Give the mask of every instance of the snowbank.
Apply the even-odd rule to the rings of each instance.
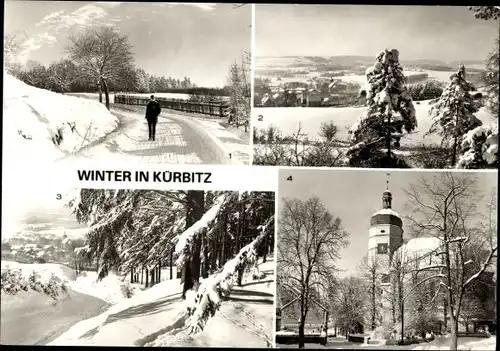
[[[4,125],[3,132],[4,148],[11,151],[4,154],[5,163],[10,164],[20,159],[25,159],[43,162],[57,159],[74,152],[109,133],[117,127],[119,121],[103,105],[95,101],[60,94],[30,86],[4,72]]]
[[[80,275],[76,280],[70,283],[71,289],[76,292],[96,297],[111,304],[115,304],[126,299],[121,290],[122,283],[121,278],[111,273],[100,281],[97,281],[97,272],[87,272],[83,275]]]

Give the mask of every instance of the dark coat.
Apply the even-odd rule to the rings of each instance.
[[[158,102],[156,101],[150,101],[147,106],[146,109],[146,119],[149,121],[157,121],[157,118],[161,111],[161,108]]]

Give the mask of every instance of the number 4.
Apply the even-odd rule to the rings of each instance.
[[[287,178],[285,179],[288,181],[292,181],[293,179],[291,175]]]

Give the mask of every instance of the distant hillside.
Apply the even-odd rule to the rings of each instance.
[[[313,65],[317,65],[322,66],[326,65],[331,66],[337,66],[345,68],[354,67],[362,65],[372,65],[374,62],[374,57],[370,56],[343,55],[339,56],[284,56],[280,57],[266,56],[256,56],[256,63],[257,67],[267,66],[271,66],[275,67],[279,66],[286,67],[303,67]],[[469,65],[484,65],[484,60],[467,60],[446,62],[441,60],[420,58],[421,59],[405,59],[404,55],[402,55],[401,60],[402,65],[409,65],[429,69],[433,67],[442,68],[438,70],[448,69],[453,70],[460,64]]]

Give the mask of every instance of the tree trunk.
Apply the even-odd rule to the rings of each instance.
[[[148,271],[147,267],[143,268],[145,269],[145,279],[146,277],[145,284],[146,289],[149,285],[149,269]]]
[[[102,103],[102,86],[100,80],[99,83],[99,102]]]
[[[169,261],[170,267],[170,280],[174,279],[173,278],[173,256],[174,248],[172,247],[170,251],[170,257]]]
[[[457,350],[458,348],[458,318],[455,318],[452,313],[451,318],[452,322],[451,329],[450,346],[450,350]]]
[[[457,151],[458,145],[458,137],[455,133],[454,138],[453,146],[452,161],[452,166],[455,166],[456,162]]]
[[[161,261],[159,261],[158,266],[158,280],[156,281],[161,282]]]
[[[133,269],[131,269],[130,274],[130,280],[131,284],[134,283]]]
[[[109,93],[109,89],[106,83],[105,79],[104,79],[101,77],[100,79],[102,83],[103,89],[104,87],[105,99],[105,104],[107,109],[110,110],[110,104]]]
[[[195,282],[199,282],[200,272],[200,263],[201,239],[200,235],[197,235],[194,241],[192,256],[186,261],[184,273],[185,272],[183,293],[183,297],[185,297],[185,292],[193,287]],[[187,198],[187,206],[186,229],[190,227],[200,219],[204,213],[204,191],[188,191]]]
[[[224,265],[225,261],[226,240],[227,234],[227,225],[228,221],[227,214],[225,214],[224,217],[224,223],[222,233],[221,253],[218,267],[220,268]]]
[[[303,316],[300,321],[298,326],[299,332],[299,336],[298,341],[299,343],[298,348],[305,348],[304,339],[304,329],[305,319]]]
[[[202,266],[202,270],[201,274],[203,278],[207,278],[208,276],[209,265],[210,263],[208,254],[209,250],[209,242],[207,237],[206,239],[206,235],[203,235],[202,240],[202,244],[204,248],[204,262]]]

